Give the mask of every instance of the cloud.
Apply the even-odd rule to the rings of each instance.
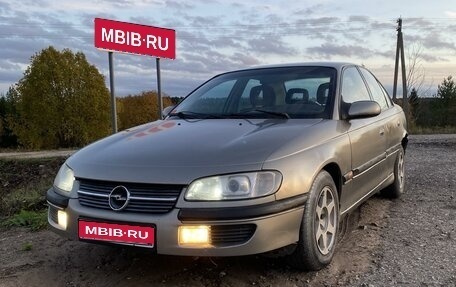
[[[358,45],[339,45],[331,43],[324,43],[319,46],[315,46],[307,48],[306,50],[308,53],[330,59],[340,56],[345,57],[368,58],[373,56],[377,53],[369,49]]]
[[[349,16],[348,21],[351,22],[360,22],[365,23],[370,21],[370,18],[368,16],[356,15],[352,15],[354,16]]]
[[[456,18],[456,12],[454,11],[445,11],[445,15],[451,18]]]
[[[404,37],[404,42],[413,43],[418,43],[422,44],[425,48],[430,49],[434,49],[432,50],[438,49],[440,50],[445,49],[453,51],[456,51],[456,45],[454,42],[447,40],[443,40],[444,36],[438,33],[425,33],[427,34],[415,35],[407,35],[407,33]]]
[[[59,49],[70,48],[74,51],[82,51],[90,62],[96,66],[104,75],[108,76],[107,53],[95,49],[93,45],[93,18],[98,17],[155,26],[175,28],[177,35],[177,60],[162,60],[163,90],[169,94],[185,95],[197,85],[219,72],[275,62],[295,62],[318,58],[340,58],[361,59],[369,64],[372,58],[378,62],[384,62],[384,58],[395,59],[396,22],[390,18],[375,18],[359,12],[344,16],[343,7],[338,8],[326,1],[313,5],[306,3],[290,2],[285,5],[263,0],[242,1],[198,0],[193,1],[179,0],[81,0],[76,2],[67,0],[29,0],[19,1],[7,0],[0,2],[0,40],[0,91],[20,78],[32,55],[51,45]],[[456,56],[455,37],[452,33],[456,25],[447,19],[438,23],[425,17],[404,18],[404,32],[406,44],[416,41],[424,43],[423,60],[429,63],[452,61]],[[116,91],[119,96],[156,88],[155,58],[127,55],[115,53]],[[452,11],[446,11],[447,17],[452,17]]]

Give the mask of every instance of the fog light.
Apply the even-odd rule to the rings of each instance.
[[[66,212],[62,210],[58,210],[57,214],[58,220],[58,224],[62,229],[66,230],[67,226],[67,216]]]
[[[179,245],[198,245],[201,247],[208,246],[210,243],[210,226],[180,226],[178,231]]]

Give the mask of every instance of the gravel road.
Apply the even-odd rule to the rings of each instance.
[[[383,230],[381,248],[376,252],[381,258],[368,274],[359,280],[368,286],[456,286],[456,135],[436,135],[432,136],[411,136],[410,145],[406,155],[407,159],[406,167],[407,175],[407,192],[400,200],[396,200],[391,206],[389,213],[388,227]]]
[[[283,287],[310,286],[456,286],[456,135],[411,136],[406,156],[407,192],[401,199],[393,201],[375,196],[350,215],[349,220],[342,227],[346,232],[339,244],[334,260],[327,268],[318,272],[298,272],[287,266],[283,260],[258,256],[251,256],[227,258],[206,258],[161,256],[153,255],[144,250],[127,248],[96,245],[66,240],[46,230],[32,233],[24,229],[17,228],[0,231],[0,286],[178,286],[279,286]]]

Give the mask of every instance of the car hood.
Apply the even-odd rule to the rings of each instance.
[[[292,119],[288,120],[282,119],[210,119],[196,120],[167,120],[154,122],[123,131],[94,143],[82,149],[67,160],[67,164],[73,169],[77,178],[86,178],[118,181],[187,184],[196,178],[217,174],[245,171],[260,170],[265,161],[282,146],[306,134],[306,130],[322,121],[321,119]],[[293,150],[287,149],[290,154]]]

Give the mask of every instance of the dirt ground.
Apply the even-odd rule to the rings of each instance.
[[[97,245],[66,240],[49,231],[31,232],[24,228],[0,229],[0,286],[187,286],[369,286],[456,286],[456,135],[440,136],[412,136],[406,155],[407,192],[401,199],[392,201],[378,196],[373,197],[358,210],[350,215],[350,219],[343,228],[348,230],[339,243],[337,252],[332,263],[326,268],[318,272],[299,272],[288,267],[284,260],[258,256],[223,258],[208,258],[165,256],[154,255],[143,249]]]

